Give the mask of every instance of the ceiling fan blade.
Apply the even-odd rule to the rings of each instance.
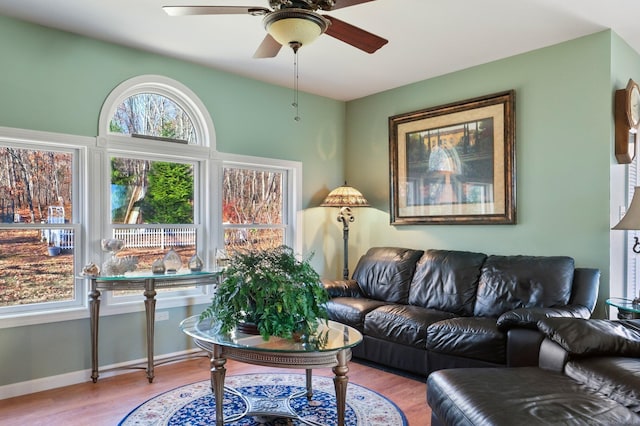
[[[374,1],[375,0],[336,0],[334,6],[330,10],[334,10],[352,6],[363,3]]]
[[[254,54],[253,58],[271,58],[276,56],[279,52],[282,46],[282,45],[275,40],[270,34],[267,34],[258,48]]]
[[[322,16],[331,21],[331,24],[326,31],[326,34],[340,40],[357,48],[371,54],[373,53],[383,46],[388,43],[388,40],[335,18],[325,15]]]
[[[264,7],[240,6],[162,6],[163,10],[170,16],[202,15],[214,15],[237,14],[264,15],[270,12],[270,10]]]

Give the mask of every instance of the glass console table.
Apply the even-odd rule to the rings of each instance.
[[[129,273],[123,276],[86,276],[90,281],[89,303],[90,315],[91,337],[92,371],[91,377],[93,382],[97,382],[99,374],[98,369],[98,346],[99,312],[101,291],[128,290],[142,290],[145,297],[146,330],[147,350],[147,365],[146,374],[150,384],[154,379],[154,335],[156,295],[156,289],[163,288],[173,288],[212,285],[217,284],[219,272],[191,272],[186,270],[173,274],[153,274],[149,271]]]
[[[270,414],[297,419],[306,424],[319,425],[318,423],[300,418],[288,402],[292,398],[305,395],[309,401],[312,397],[312,368],[332,368],[335,375],[334,386],[336,395],[337,425],[343,426],[345,419],[346,394],[348,382],[348,362],[351,358],[351,348],[362,342],[362,334],[356,329],[334,321],[322,322],[309,343],[273,337],[266,341],[259,335],[254,335],[233,331],[229,333],[222,333],[218,330],[214,321],[208,319],[200,321],[198,316],[192,316],[182,321],[181,326],[182,331],[193,338],[196,345],[211,354],[211,384],[215,399],[216,425],[221,426],[225,423],[235,422],[246,415],[255,415]],[[248,397],[235,390],[224,386],[226,359],[232,359],[240,362],[278,368],[298,368],[306,370],[306,388],[301,394],[294,394],[282,399],[261,397],[255,398]],[[223,418],[223,396],[225,390],[239,396],[247,404],[244,412],[230,418]]]
[[[618,319],[640,319],[640,303],[628,299],[618,298],[611,298],[606,300],[606,304],[614,307],[618,309]]]

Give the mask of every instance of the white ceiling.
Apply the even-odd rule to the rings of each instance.
[[[371,55],[325,35],[299,51],[299,86],[301,90],[339,100],[349,100],[564,41],[610,28],[640,52],[640,2],[636,0],[378,0],[329,12],[322,12],[388,39],[389,43]],[[0,14],[112,42],[183,59],[244,76],[287,87],[293,87],[293,52],[284,47],[275,59],[252,59],[253,54],[265,35],[260,17],[245,15],[194,16],[170,17],[160,8],[165,5],[269,6],[268,0],[0,0]]]

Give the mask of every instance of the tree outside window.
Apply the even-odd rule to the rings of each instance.
[[[138,136],[145,136],[153,138],[161,138],[193,144],[197,142],[193,123],[187,113],[172,100],[159,94],[151,93],[139,93],[124,100],[117,108],[111,120],[109,128],[110,132]]]
[[[224,234],[224,246],[227,253],[245,249],[254,248],[260,249],[279,246],[285,243],[285,239],[284,200],[285,172],[278,170],[260,169],[237,167],[225,167],[223,173],[223,186],[222,190],[223,202],[222,210]]]
[[[187,163],[111,157],[111,221],[113,228],[113,237],[125,241],[125,249],[121,254],[138,256],[139,269],[150,269],[154,260],[162,257],[171,248],[177,251],[185,262],[195,253],[197,229],[194,225],[194,165]]]

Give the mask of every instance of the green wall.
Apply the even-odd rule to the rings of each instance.
[[[2,60],[0,87],[0,126],[96,136],[99,110],[108,93],[122,81],[139,74],[159,74],[178,80],[196,93],[208,108],[215,124],[218,151],[303,161],[303,251],[316,253],[313,262],[325,277],[341,277],[342,233],[334,210],[317,207],[326,193],[346,180],[365,194],[373,207],[357,209],[355,222],[351,225],[350,258],[351,271],[362,252],[377,245],[470,250],[496,254],[573,255],[577,265],[602,269],[601,301],[608,296],[610,237],[610,171],[613,165],[611,112],[613,91],[630,67],[639,69],[637,54],[630,52],[616,35],[608,31],[344,103],[308,94],[301,94],[303,122],[295,123],[290,105],[290,90],[179,61],[0,17],[0,56]],[[397,227],[389,225],[388,116],[511,89],[516,90],[517,225],[430,225]],[[90,368],[88,319],[40,325],[0,329],[0,386]],[[101,364],[106,365],[144,357],[144,319],[141,313],[103,317],[101,323]],[[175,330],[180,319],[199,310],[195,308],[170,308],[170,320],[156,326],[156,354],[169,353],[187,348],[187,339]],[[618,60],[632,65],[615,66]],[[605,312],[600,302],[598,316]]]
[[[640,81],[640,55],[616,34],[612,34],[611,43],[611,84],[616,89],[621,89],[626,87],[629,78],[633,78],[636,82]],[[626,270],[626,260],[629,253],[626,243],[627,232],[613,230],[610,234],[611,247],[610,254],[610,292],[611,296],[627,297],[631,298],[637,296],[638,288],[635,295],[625,294]],[[629,194],[626,190],[628,175],[628,166],[619,164],[614,159],[612,163],[610,180],[611,196],[610,222],[613,227],[620,219],[620,213],[628,205],[627,201],[633,194]]]
[[[99,114],[104,100],[119,83],[132,77],[145,74],[158,74],[177,80],[195,92],[208,109],[215,126],[218,151],[223,152],[298,161],[303,162],[303,208],[314,205],[343,179],[345,118],[345,102],[302,93],[300,99],[302,121],[296,123],[291,105],[292,90],[217,71],[197,65],[49,29],[0,16],[0,126],[87,136],[97,136]],[[89,328],[88,319],[12,328],[0,328],[0,386],[90,368]],[[102,316],[100,324],[100,365],[108,365],[146,357],[144,341],[144,314]],[[202,310],[197,308],[169,308],[170,320],[156,324],[156,354],[170,353],[186,349],[188,339],[176,331],[179,320]],[[304,251],[315,251],[318,265],[326,264],[319,246],[305,244]]]
[[[352,228],[352,236],[358,241],[352,244],[352,264],[369,246],[392,245],[419,248],[459,249],[496,254],[566,255],[574,257],[578,266],[600,268],[602,272],[601,301],[608,295],[609,221],[609,172],[611,161],[611,128],[612,88],[610,80],[610,31],[597,34],[413,84],[347,103],[347,156],[346,176],[349,182],[362,191],[372,205],[372,209],[359,209],[357,221]],[[517,225],[443,225],[393,226],[389,225],[388,124],[389,116],[512,89],[516,90],[516,177]],[[366,164],[360,161],[366,152]]]
[[[132,77],[145,74],[159,74],[179,81],[196,93],[208,109],[215,126],[218,152],[259,156],[304,162],[303,206],[307,208],[315,191],[334,183],[334,176],[342,177],[345,112],[345,103],[304,93],[300,95],[302,121],[294,122],[294,112],[291,107],[291,90],[176,60],[49,29],[0,16],[1,99],[0,106],[0,126],[91,136],[97,136],[98,118],[104,100],[117,85]]]

